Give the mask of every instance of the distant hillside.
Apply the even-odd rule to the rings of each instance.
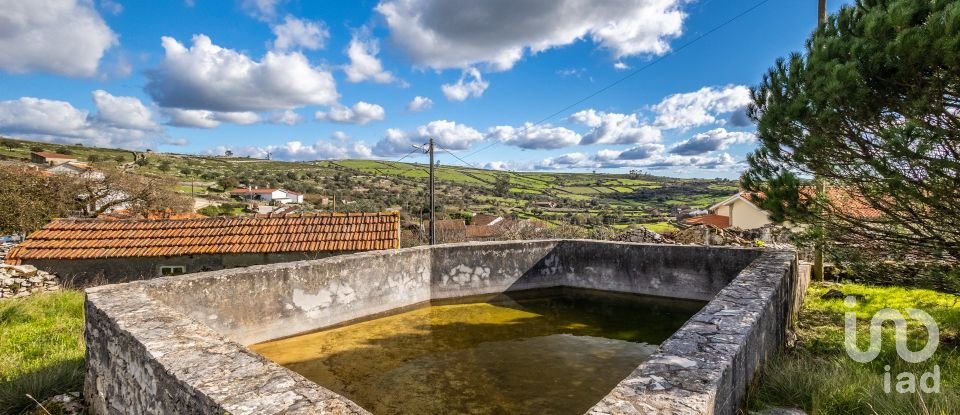
[[[522,218],[537,217],[549,222],[585,225],[607,225],[620,228],[642,223],[658,231],[668,230],[676,207],[704,207],[723,199],[737,190],[735,181],[720,179],[682,179],[639,174],[573,173],[547,172],[509,172],[443,165],[437,169],[438,203],[444,216],[477,213],[511,214]],[[228,200],[217,183],[246,184],[262,187],[281,187],[306,193],[307,202],[322,210],[329,210],[333,205],[322,206],[323,198],[338,200],[338,210],[371,211],[394,207],[416,217],[426,209],[427,165],[371,160],[349,160],[297,162],[160,153],[141,153],[146,160],[135,164],[133,151],[44,143],[5,138],[0,141],[0,159],[29,160],[31,151],[39,150],[73,154],[80,160],[95,164],[119,164],[138,174],[171,176],[181,182],[180,191],[199,195],[214,200]]]

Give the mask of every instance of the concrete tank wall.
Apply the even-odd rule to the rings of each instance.
[[[744,323],[762,339],[744,346],[742,356],[767,356],[781,344],[785,325],[795,306],[797,285],[782,282],[796,277],[791,268],[795,254],[769,250],[565,240],[469,243],[373,252],[306,261],[248,267],[93,288],[87,291],[87,324],[88,370],[84,393],[96,413],[134,413],[213,412],[248,413],[313,413],[327,405],[337,405],[347,413],[366,413],[350,401],[248,351],[243,345],[305,332],[436,299],[535,288],[569,286],[694,299],[711,299],[747,276],[782,288],[765,290],[742,286],[767,300],[755,304],[761,317]],[[718,388],[725,387],[723,408],[738,406],[742,396],[719,383],[698,394],[716,397]],[[703,366],[703,377],[726,380],[736,360],[733,356],[729,367]],[[640,405],[661,395],[653,393],[615,399],[618,404]],[[752,376],[756,361],[748,359],[737,376]],[[195,365],[201,360],[207,362],[200,375]],[[728,303],[709,303],[725,310]],[[758,266],[769,267],[749,272]]]

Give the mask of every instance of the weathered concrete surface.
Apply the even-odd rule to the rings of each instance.
[[[593,409],[595,413],[730,413],[737,408],[757,365],[780,346],[802,282],[795,281],[794,253],[767,250],[563,240],[471,243],[382,251],[282,264],[264,265],[93,288],[87,291],[87,375],[84,391],[94,413],[367,413],[352,402],[248,351],[243,345],[317,329],[434,299],[534,288],[569,286],[697,299],[717,298],[663,345],[656,359],[640,367]]]
[[[26,262],[38,268],[59,275],[66,285],[80,287],[113,283],[119,283],[161,277],[160,266],[184,266],[187,273],[192,273],[257,265],[326,258],[340,253],[330,252],[293,252],[291,253],[258,253],[174,256],[166,257],[144,257],[122,258],[54,260],[30,260]]]
[[[718,293],[716,297],[672,336],[660,346],[660,350],[624,380],[606,397],[587,413],[592,414],[734,414],[742,402],[749,384],[760,365],[783,346],[809,280],[798,278],[794,251],[770,251],[764,253]]]

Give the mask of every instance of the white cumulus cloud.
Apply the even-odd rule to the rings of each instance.
[[[579,144],[581,140],[581,136],[576,132],[563,127],[554,127],[548,124],[542,125],[535,125],[528,122],[523,127],[501,126],[495,126],[490,129],[491,136],[506,144],[516,146],[525,149],[554,149],[572,146]]]
[[[379,53],[379,44],[378,40],[369,36],[364,29],[355,32],[346,50],[350,63],[344,69],[348,81],[353,82],[357,82],[370,81],[378,83],[389,83],[397,80],[392,73],[384,69],[382,63],[376,55]]]
[[[526,55],[568,45],[582,39],[589,39],[602,48],[609,50],[615,59],[642,54],[660,55],[669,51],[669,40],[680,36],[686,14],[680,9],[685,0],[614,0],[604,1],[582,0],[483,1],[459,2],[444,0],[383,0],[375,9],[385,18],[393,40],[417,65],[438,69],[466,67],[483,63],[492,70],[507,70]]]
[[[417,112],[427,110],[433,107],[433,101],[429,98],[421,96],[417,96],[408,103],[406,107],[408,111]]]
[[[681,155],[698,155],[714,151],[725,150],[732,144],[747,143],[755,142],[756,137],[753,133],[729,131],[723,128],[717,128],[702,133],[696,134],[688,140],[678,143],[670,149],[670,153]]]
[[[663,128],[671,129],[678,128],[685,129],[709,124],[720,123],[724,121],[720,116],[722,114],[744,112],[751,100],[749,88],[741,85],[730,86],[721,88],[705,87],[693,92],[674,94],[666,97],[659,103],[651,108],[656,114],[655,124]]]
[[[297,161],[332,159],[365,158],[373,157],[370,149],[364,142],[358,142],[348,146],[337,145],[324,141],[318,141],[311,145],[295,140],[280,145],[256,146],[237,147],[221,146],[208,150],[206,154],[223,154],[227,150],[232,151],[234,155],[264,159],[269,158],[274,160]]]
[[[271,115],[270,120],[273,123],[277,124],[294,125],[302,121],[301,115],[296,112],[292,110],[285,110],[283,111],[276,112]]]
[[[689,156],[663,153],[662,148],[647,149],[639,146],[624,151],[610,150],[601,150],[593,158],[602,168],[642,168],[654,170],[673,169],[696,169],[713,170],[730,169],[739,165],[728,153],[722,153],[715,156],[705,156],[701,155]]]
[[[114,96],[102,90],[97,90],[92,93],[97,112],[93,114],[75,107],[69,102],[30,97],[24,97],[14,100],[0,101],[0,133],[60,143],[79,143],[83,145],[129,148],[143,148],[160,141],[168,139],[160,126],[153,121],[153,117],[148,108],[135,97]]]
[[[92,2],[80,0],[29,0],[25,1],[9,0],[0,3],[0,69],[13,73],[39,71],[75,77],[91,77],[96,75],[99,63],[106,50],[118,44],[118,38],[95,9]]]
[[[458,81],[453,84],[443,84],[441,88],[444,95],[448,100],[455,101],[463,101],[471,96],[476,97],[480,97],[489,86],[489,82],[483,80],[479,71],[475,68],[467,68],[462,73]],[[466,81],[469,76],[470,80]]]
[[[323,48],[326,41],[329,36],[329,32],[323,22],[304,20],[288,15],[282,23],[272,25],[271,28],[275,36],[273,43],[273,49],[281,52],[291,50],[300,49],[315,50]]]
[[[102,122],[120,128],[149,131],[147,130],[155,130],[159,128],[158,124],[154,121],[152,112],[136,97],[115,96],[110,94],[103,90],[96,90],[92,93],[94,102],[98,110],[97,119]]]
[[[285,53],[269,52],[258,62],[237,51],[217,46],[206,35],[195,35],[190,49],[169,36],[161,39],[166,54],[160,66],[147,72],[148,82],[145,89],[158,105],[163,107],[224,112],[236,112],[290,109],[307,105],[326,105],[335,103],[339,96],[332,75],[327,71],[311,66],[305,56],[298,52]]]
[[[404,155],[413,150],[413,146],[419,146],[427,142],[432,137],[436,144],[443,149],[452,151],[468,149],[473,144],[483,140],[484,135],[471,127],[446,120],[437,120],[418,127],[412,132],[405,132],[399,129],[392,128],[387,130],[385,135],[372,149],[374,154],[385,157]]]
[[[263,21],[271,21],[277,16],[277,7],[283,0],[242,0],[241,7],[246,13],[253,17]],[[192,7],[193,0],[189,0],[188,5]]]
[[[162,110],[163,114],[169,117],[168,125],[180,127],[207,128],[205,129],[215,128],[224,122],[245,125],[253,124],[260,121],[260,117],[257,113],[248,111],[234,112],[225,112],[202,110],[186,110],[175,108],[166,108]]]
[[[632,144],[657,142],[661,140],[662,134],[659,128],[641,123],[636,114],[610,113],[588,109],[573,114],[569,117],[570,121],[582,124],[592,128],[583,137],[582,144]]]
[[[351,107],[339,105],[334,106],[325,112],[321,111],[316,112],[315,117],[318,120],[324,120],[338,123],[363,125],[373,121],[383,120],[385,117],[385,109],[379,105],[368,103],[363,101],[359,101]]]
[[[593,168],[599,165],[587,154],[580,152],[573,152],[554,157],[547,158],[533,166],[534,169],[539,170],[556,170],[563,169],[586,168]]]

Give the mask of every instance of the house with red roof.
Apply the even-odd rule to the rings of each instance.
[[[762,193],[739,192],[734,195],[709,207],[709,214],[686,219],[682,222],[687,225],[707,224],[720,228],[732,227],[742,229],[754,229],[763,227],[773,223],[769,216],[769,212],[759,207],[757,198],[762,197]],[[849,216],[869,219],[881,216],[880,212],[870,206],[864,199],[854,192],[838,187],[829,187],[826,191],[826,196],[835,210]],[[811,195],[815,192],[812,187],[801,188],[802,195]]]
[[[57,153],[39,151],[39,152],[31,152],[31,160],[33,163],[53,166],[70,162],[77,162],[76,157]]]
[[[226,217],[191,219],[57,219],[32,234],[7,254],[5,263],[15,265],[28,264],[57,275],[63,280],[82,285],[99,281],[116,282],[253,265],[314,259],[346,253],[400,248],[400,217],[399,213],[352,213],[346,214],[290,215],[272,217]]]

